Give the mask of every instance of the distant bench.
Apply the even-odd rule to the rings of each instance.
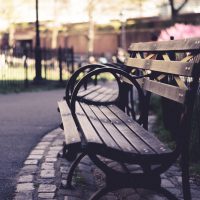
[[[199,82],[200,68],[199,64],[200,42],[200,38],[169,41],[163,42],[132,43],[129,49],[129,56],[126,58],[123,69],[108,67],[98,68],[88,73],[75,86],[70,92],[68,85],[66,92],[66,101],[62,101],[58,102],[59,110],[61,115],[65,137],[65,144],[63,150],[63,155],[66,159],[74,161],[70,169],[67,181],[67,186],[70,187],[73,173],[80,160],[87,154],[95,165],[101,169],[106,175],[106,185],[98,191],[90,198],[91,200],[98,199],[108,192],[121,188],[129,187],[134,188],[143,188],[152,190],[162,194],[170,199],[177,199],[174,195],[161,186],[161,180],[160,175],[166,171],[181,156],[181,160],[183,191],[183,195],[185,200],[191,199],[189,183],[188,156],[191,119],[195,97]],[[119,109],[119,102],[123,97],[124,88],[119,86],[119,94],[115,100],[105,104],[81,101],[78,95],[78,92],[88,78],[105,72],[113,74],[120,82],[125,84],[125,88],[130,85],[137,90],[139,115],[130,118],[123,110]],[[166,100],[168,104],[172,103],[177,105],[179,114],[175,128],[176,132],[175,142],[176,146],[173,151],[170,149],[152,134],[147,130],[149,105],[152,94],[160,96]],[[117,171],[106,164],[102,157],[118,162],[122,166],[122,171]],[[128,165],[135,165],[140,167],[139,171],[130,171]],[[174,110],[171,110],[171,114],[176,114]]]

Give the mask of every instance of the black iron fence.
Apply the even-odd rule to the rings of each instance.
[[[11,48],[13,49],[1,49],[0,52],[0,89],[5,89],[11,87],[27,87],[30,82],[34,80],[35,76],[35,63],[34,54],[35,50],[33,49]],[[41,48],[42,66],[42,78],[46,80],[62,81],[68,79],[70,75],[74,70],[74,53],[73,48],[65,48],[53,49]]]

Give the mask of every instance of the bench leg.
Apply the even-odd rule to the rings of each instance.
[[[72,183],[72,179],[74,172],[74,171],[82,158],[86,155],[85,153],[81,153],[72,164],[69,170],[69,172],[67,178],[67,183],[66,188],[72,188],[72,184],[70,183]]]
[[[182,176],[182,182],[183,194],[184,200],[191,200],[191,193],[190,189],[189,176],[189,157],[188,153],[189,154],[187,149],[184,149],[184,153],[183,151],[181,159]]]

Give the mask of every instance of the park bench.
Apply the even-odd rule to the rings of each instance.
[[[91,196],[91,200],[98,199],[108,192],[121,188],[131,187],[134,188],[143,188],[159,192],[170,199],[178,199],[173,194],[161,186],[161,174],[168,170],[181,156],[183,195],[185,200],[191,199],[189,180],[189,145],[191,121],[196,92],[199,84],[199,79],[200,71],[199,60],[200,38],[194,38],[192,39],[156,42],[132,43],[129,49],[129,55],[126,59],[124,65],[125,70],[110,67],[98,68],[90,72],[77,83],[72,92],[71,98],[66,91],[66,100],[58,101],[59,110],[61,115],[65,137],[65,142],[63,150],[63,157],[69,160],[74,161],[70,169],[67,180],[67,186],[70,187],[74,170],[82,158],[87,154],[95,165],[101,169],[106,175],[106,183],[104,187]],[[77,96],[78,92],[87,79],[102,72],[108,72],[120,78],[119,80],[135,88],[138,98],[138,114],[133,118],[130,117],[122,110],[118,106],[119,99],[123,99],[123,88],[119,86],[119,94],[115,102],[103,104],[92,102],[84,102]],[[170,102],[180,108],[176,110],[171,110],[171,114],[179,111],[176,126],[173,130],[176,130],[175,143],[175,149],[170,149],[164,144],[153,134],[147,130],[147,120],[149,109],[150,100],[155,95],[162,97],[170,106]],[[107,165],[103,158],[109,159],[118,162],[123,168],[119,171]],[[140,170],[130,171],[129,166],[135,165],[140,167]]]

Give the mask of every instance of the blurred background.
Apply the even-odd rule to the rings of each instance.
[[[99,62],[104,63],[112,61],[118,58],[124,60],[120,56],[129,46],[133,42],[156,40],[169,40],[171,35],[176,39],[199,36],[200,28],[200,0],[112,0],[108,1],[102,0],[19,0],[0,0],[0,85],[1,83],[0,92],[5,92],[11,88],[27,88],[33,80],[44,80],[57,81],[61,82],[69,78],[70,74],[78,67],[89,62]]]

